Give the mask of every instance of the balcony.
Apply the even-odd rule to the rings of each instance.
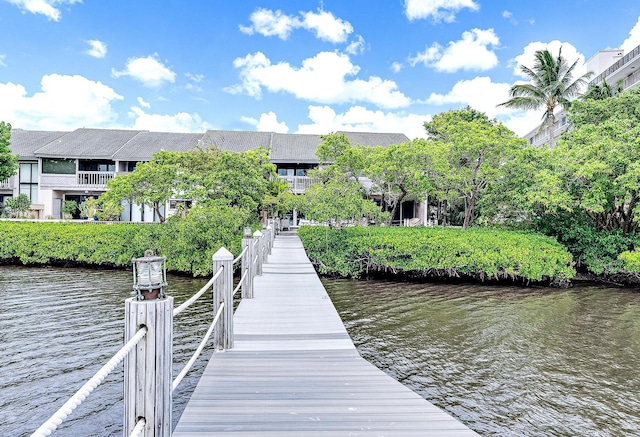
[[[319,182],[317,179],[312,178],[305,176],[278,176],[279,179],[287,182],[289,191],[295,194],[303,194],[306,189]]]
[[[9,179],[1,180],[0,183],[0,189],[12,189],[13,187],[12,183],[11,185],[11,179],[13,178],[7,178]]]
[[[86,188],[104,188],[108,180],[112,179],[116,176],[116,172],[100,171],[78,171],[76,177],[77,175],[77,183],[79,187]]]

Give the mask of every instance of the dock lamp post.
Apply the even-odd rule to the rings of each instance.
[[[133,259],[133,286],[136,300],[148,300],[161,299],[167,297],[165,292],[167,287],[166,272],[166,257],[153,256],[153,250],[147,250],[142,258]]]
[[[132,259],[133,267],[133,284],[134,296],[125,300],[125,342],[129,341],[142,330],[146,331],[144,335],[124,359],[124,435],[131,435],[136,427],[143,426],[143,436],[171,437],[172,379],[173,309],[173,297],[167,296],[166,257],[155,256],[152,250],[146,250],[143,257]]]

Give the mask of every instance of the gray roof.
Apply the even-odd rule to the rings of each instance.
[[[272,148],[270,156],[270,161],[274,163],[292,162],[299,163],[317,163],[318,159],[315,154],[316,150],[322,141],[318,135],[294,134],[274,134],[273,139]]]
[[[135,130],[93,129],[88,129],[82,128],[69,133],[43,146],[35,152],[35,156],[42,157],[73,158],[98,159],[112,159],[113,155],[126,145],[126,143],[143,131]]]
[[[318,163],[318,159],[316,155],[317,148],[322,142],[321,135],[297,134],[274,134],[270,159],[274,163],[294,162],[299,163]],[[401,144],[409,141],[405,134],[385,133],[343,132],[337,132],[346,135],[350,142],[355,145],[372,146],[380,146],[387,147],[393,144]]]
[[[242,152],[255,149],[260,147],[269,148],[271,144],[271,140],[273,133],[267,132],[244,131],[208,130],[205,134],[203,141],[205,147],[213,146],[225,151]]]
[[[140,133],[128,141],[126,145],[118,150],[113,156],[113,160],[126,161],[148,161],[153,154],[162,150],[167,151],[185,152],[199,147],[207,147],[203,143],[203,138],[204,134],[200,133],[193,134],[187,133],[144,132]]]
[[[343,132],[339,132],[345,134],[354,145],[373,146],[381,146],[386,147],[393,145],[405,143],[409,141],[409,139],[406,135],[399,133],[381,133],[359,132]]]
[[[36,159],[35,151],[45,145],[68,133],[69,132],[45,131],[33,131],[11,128],[10,148],[13,154],[18,154],[21,160]]]
[[[20,155],[22,159],[32,159],[36,157],[94,159],[105,159],[123,161],[148,161],[154,153],[162,150],[171,151],[187,151],[200,147],[205,148],[214,147],[227,151],[241,152],[262,147],[270,150],[270,160],[275,163],[317,163],[316,150],[322,141],[320,135],[302,134],[281,134],[268,132],[209,130],[204,133],[169,133],[134,130],[99,129],[87,129],[83,128],[70,132],[26,131],[19,129],[12,130],[12,152]],[[338,132],[345,134],[353,144],[369,146],[386,146],[403,143],[410,140],[403,134],[351,132]]]

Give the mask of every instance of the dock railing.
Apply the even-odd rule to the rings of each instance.
[[[135,297],[125,300],[125,345],[55,413],[33,433],[32,437],[49,436],[124,359],[124,436],[170,437],[173,393],[193,365],[213,334],[214,351],[219,352],[233,348],[233,301],[236,294],[241,291],[241,298],[253,299],[253,278],[262,274],[262,265],[270,254],[278,227],[278,220],[269,220],[269,224],[260,231],[253,232],[246,227],[242,241],[242,251],[236,258],[223,246],[212,256],[213,268],[212,278],[196,293],[178,307],[173,307],[173,297],[161,295],[158,299],[139,300]],[[174,379],[172,373],[173,319],[205,294],[208,290],[212,290],[213,321],[191,358]],[[237,286],[233,288],[233,271],[239,265],[241,274]]]

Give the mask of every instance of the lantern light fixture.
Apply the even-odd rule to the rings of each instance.
[[[167,297],[165,292],[167,287],[166,274],[166,257],[154,256],[152,249],[144,252],[144,257],[132,259],[133,267],[133,288],[136,300],[148,300],[161,299]]]

